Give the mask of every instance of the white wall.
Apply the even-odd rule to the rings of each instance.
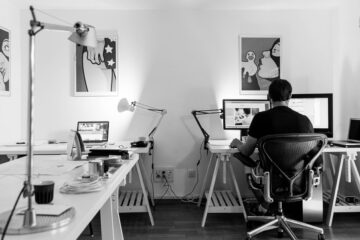
[[[338,43],[334,49],[336,52],[336,68],[335,77],[336,79],[334,87],[335,90],[338,94],[338,98],[335,103],[337,106],[338,112],[335,116],[337,123],[334,127],[337,128],[342,138],[347,137],[349,124],[349,120],[351,117],[360,118],[360,103],[359,99],[360,83],[360,23],[360,2],[356,0],[347,0],[342,2],[338,12],[339,20],[335,25],[338,29],[336,38],[337,38]],[[354,181],[350,184],[342,180],[342,185],[340,188],[343,195],[354,195],[358,194]],[[358,159],[355,163],[360,167]]]
[[[360,83],[360,38],[360,2],[355,0],[349,0],[342,2],[339,12],[338,32],[338,36],[337,36],[339,43],[336,49],[338,56],[336,63],[337,65],[336,79],[336,84],[334,87],[339,94],[339,99],[338,103],[340,111],[336,116],[339,120],[337,125],[335,127],[339,128],[343,138],[346,137],[348,132],[349,118],[353,117],[360,118],[360,103],[359,99]]]
[[[118,97],[73,97],[71,93],[73,76],[73,47],[66,39],[67,33],[42,32],[37,36],[36,62],[37,68],[35,130],[37,139],[57,138],[64,141],[70,128],[75,128],[77,120],[110,120],[110,140],[132,139],[147,134],[158,117],[152,113],[139,110],[134,113],[117,113],[117,104],[119,99],[124,97],[154,106],[167,109],[168,113],[165,117],[156,135],[155,166],[170,166],[176,168],[174,190],[179,196],[191,190],[194,179],[186,179],[186,169],[194,167],[200,156],[199,150],[202,139],[201,133],[190,113],[193,109],[210,109],[219,107],[223,98],[232,98],[247,97],[239,95],[239,48],[238,39],[239,35],[280,35],[282,47],[282,77],[291,81],[295,92],[302,93],[313,92],[333,92],[334,70],[333,36],[335,31],[332,24],[337,16],[336,11],[329,10],[237,11],[154,10],[134,11],[49,11],[51,14],[70,22],[81,20],[102,29],[116,30],[118,34],[119,53],[118,58],[120,93]],[[201,121],[212,137],[237,137],[239,132],[223,131],[220,119],[216,116],[201,117]],[[24,34],[31,16],[26,12],[22,18],[21,29]],[[207,163],[204,154],[200,166],[201,178]],[[27,39],[22,37],[22,52],[27,52]],[[56,21],[40,14],[37,19],[47,22]],[[27,73],[27,65],[24,59],[22,69],[24,79]],[[163,189],[158,186],[156,191],[158,195]],[[239,168],[241,164],[235,163],[235,167]],[[24,115],[20,121],[25,121]]]
[[[21,42],[20,33],[20,10],[10,1],[6,0],[2,0],[0,11],[0,26],[10,31],[10,61],[11,67],[10,88],[11,96],[0,96],[0,143],[6,143],[13,142],[21,138],[22,127],[21,122],[24,121],[21,106],[21,67],[21,51],[20,40]]]

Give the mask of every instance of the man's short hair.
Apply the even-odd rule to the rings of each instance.
[[[291,97],[292,91],[292,87],[290,83],[286,80],[282,79],[276,79],[278,80],[273,80],[269,87],[269,98],[273,100],[271,101],[286,101],[290,99]]]

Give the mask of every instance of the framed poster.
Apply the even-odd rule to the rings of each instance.
[[[11,77],[10,64],[10,31],[4,28],[0,27],[0,96],[10,96],[10,81]]]
[[[276,79],[280,79],[280,73],[281,65],[280,37],[273,36],[275,37],[239,37],[240,47],[240,94],[267,94],[270,83]]]
[[[115,96],[118,94],[117,61],[117,32],[97,32],[97,37],[98,43],[96,48],[94,48],[76,45],[75,62],[75,77],[74,96]]]

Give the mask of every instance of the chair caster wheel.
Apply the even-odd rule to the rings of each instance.
[[[318,240],[325,240],[325,238],[324,234],[319,234],[318,236]]]
[[[278,229],[277,234],[277,238],[283,238],[284,233],[282,229]]]

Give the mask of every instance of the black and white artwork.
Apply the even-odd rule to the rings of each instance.
[[[77,45],[76,48],[75,66],[76,64],[75,73],[75,96],[113,96],[117,95],[118,91],[117,64],[118,66],[117,57],[117,36],[116,32],[97,32],[97,41],[98,39],[97,47],[94,48]]]
[[[0,27],[0,79],[0,96],[9,96],[10,94],[10,80],[11,76],[10,72],[10,33],[7,29]]]
[[[267,91],[270,84],[274,79],[279,79],[280,77],[280,39],[279,37],[240,37],[240,60],[241,58],[240,67],[240,93],[245,94],[267,94]]]

